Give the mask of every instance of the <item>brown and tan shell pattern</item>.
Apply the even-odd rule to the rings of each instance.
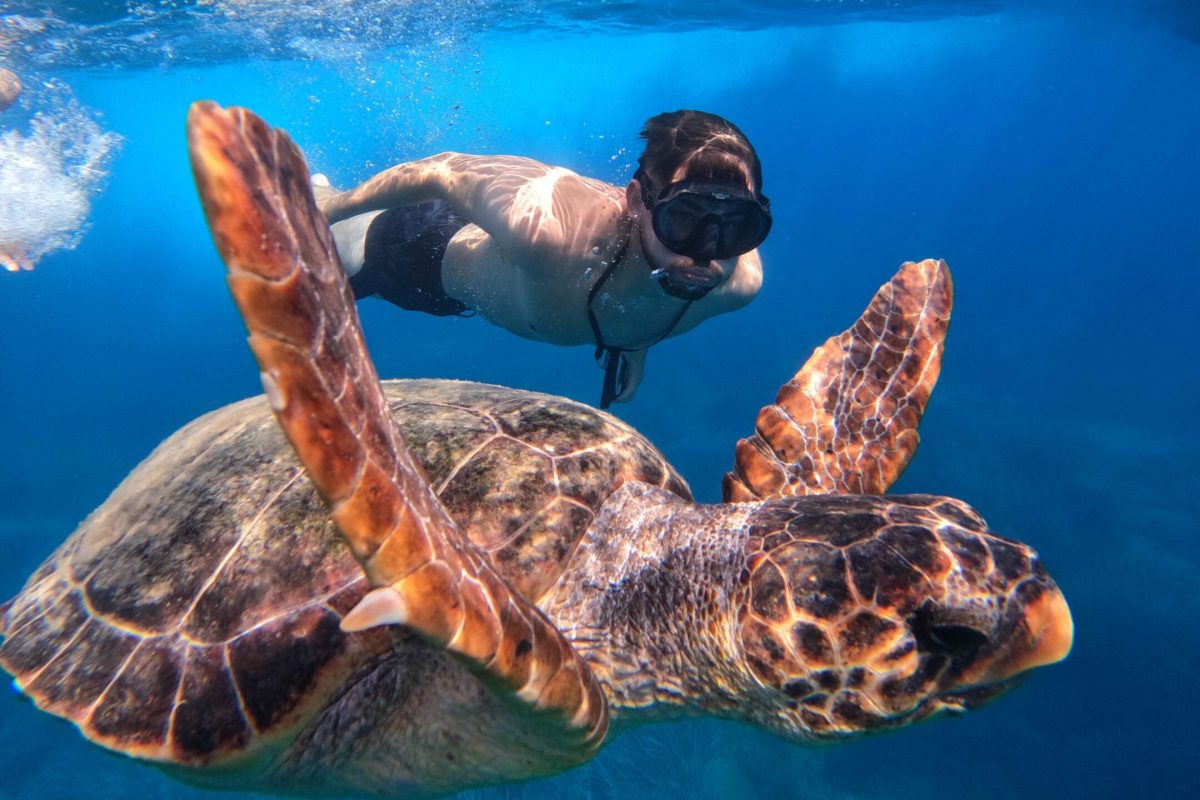
[[[362,569],[336,536],[325,506],[305,476],[264,399],[255,397],[213,412],[188,425],[160,445],[38,570],[4,613],[0,663],[40,708],[72,721],[92,740],[139,757],[182,764],[241,763],[294,735],[362,664],[392,646],[383,629],[345,635],[338,623],[368,590]],[[474,543],[489,554],[497,570],[533,603],[556,581],[580,537],[605,499],[626,480],[646,481],[690,499],[690,489],[653,446],[617,418],[561,398],[462,381],[388,381],[385,388],[404,435],[446,508]]]

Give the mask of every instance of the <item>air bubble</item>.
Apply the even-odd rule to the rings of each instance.
[[[49,81],[42,86],[34,103],[41,106],[30,121],[28,134],[9,129],[0,134],[0,263],[9,269],[32,269],[41,257],[53,251],[73,249],[82,239],[92,200],[102,189],[108,175],[108,167],[120,143],[119,135],[102,130],[91,114],[76,101],[68,86],[60,81]]]

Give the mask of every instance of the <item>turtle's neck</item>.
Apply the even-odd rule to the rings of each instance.
[[[747,677],[735,636],[741,577],[745,567],[743,522],[746,512],[737,506],[703,506],[685,501],[668,492],[642,483],[628,483],[608,499],[555,587],[539,604],[572,642],[607,690],[616,722],[622,725],[696,713],[723,715],[733,712]]]

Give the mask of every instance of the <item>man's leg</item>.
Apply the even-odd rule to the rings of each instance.
[[[346,219],[331,226],[339,256],[348,276],[355,277],[363,268],[367,232],[372,221],[382,212],[374,211]],[[327,177],[319,173],[312,176],[312,186],[315,199],[321,204],[323,200],[339,193],[331,185]]]
[[[448,202],[436,200],[413,205],[387,209],[370,220],[362,241],[362,268],[351,276],[351,284],[357,298],[376,295],[398,306],[439,316],[468,315],[470,310],[466,305],[446,294],[441,276],[442,260],[451,239],[467,222],[456,214]]]

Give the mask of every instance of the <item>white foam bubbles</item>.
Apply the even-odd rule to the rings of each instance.
[[[93,114],[78,103],[64,83],[53,80],[42,87],[40,107],[29,120],[25,129],[0,130],[0,265],[11,271],[33,268],[47,253],[74,248],[82,240],[92,199],[103,189],[111,162],[122,138],[101,128]]]

